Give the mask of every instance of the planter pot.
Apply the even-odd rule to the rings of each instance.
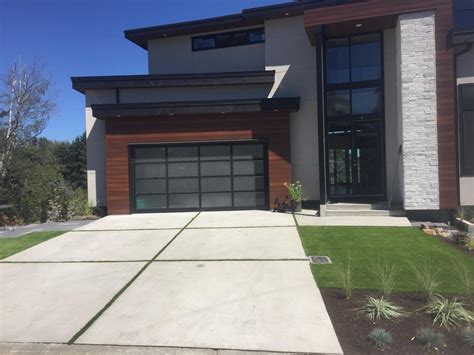
[[[291,201],[291,210],[293,213],[296,212],[301,212],[302,210],[302,202],[300,201]]]

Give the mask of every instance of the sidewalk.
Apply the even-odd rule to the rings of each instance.
[[[6,227],[6,231],[0,226],[0,238],[15,238],[32,232],[47,231],[69,231],[86,225],[92,222],[92,220],[78,220],[80,221],[57,222],[50,222],[38,224],[31,224],[23,226],[14,226],[14,231],[12,227]]]

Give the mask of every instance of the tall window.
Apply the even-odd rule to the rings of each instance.
[[[383,198],[385,189],[384,183],[383,128],[383,88],[382,37],[379,33],[326,40],[326,104],[328,171],[328,194],[333,201],[340,198],[361,197]]]
[[[459,28],[466,27],[474,27],[474,0],[453,0],[454,19],[455,27]]]
[[[460,85],[459,101],[460,103],[460,112],[459,116],[460,122],[459,127],[460,131],[461,169],[461,176],[474,176],[474,84]]]

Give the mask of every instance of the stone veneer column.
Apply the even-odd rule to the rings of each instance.
[[[403,196],[405,210],[439,210],[439,180],[437,114],[436,71],[435,20],[434,12],[428,11],[400,15],[397,29],[398,77],[399,127],[403,149],[403,154],[401,170],[401,189]]]

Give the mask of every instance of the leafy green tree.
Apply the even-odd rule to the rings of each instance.
[[[61,142],[57,144],[55,155],[60,166],[61,172],[65,179],[70,184],[72,188],[86,188],[87,184],[86,177],[86,137],[84,132],[82,135],[78,136],[70,143]]]

